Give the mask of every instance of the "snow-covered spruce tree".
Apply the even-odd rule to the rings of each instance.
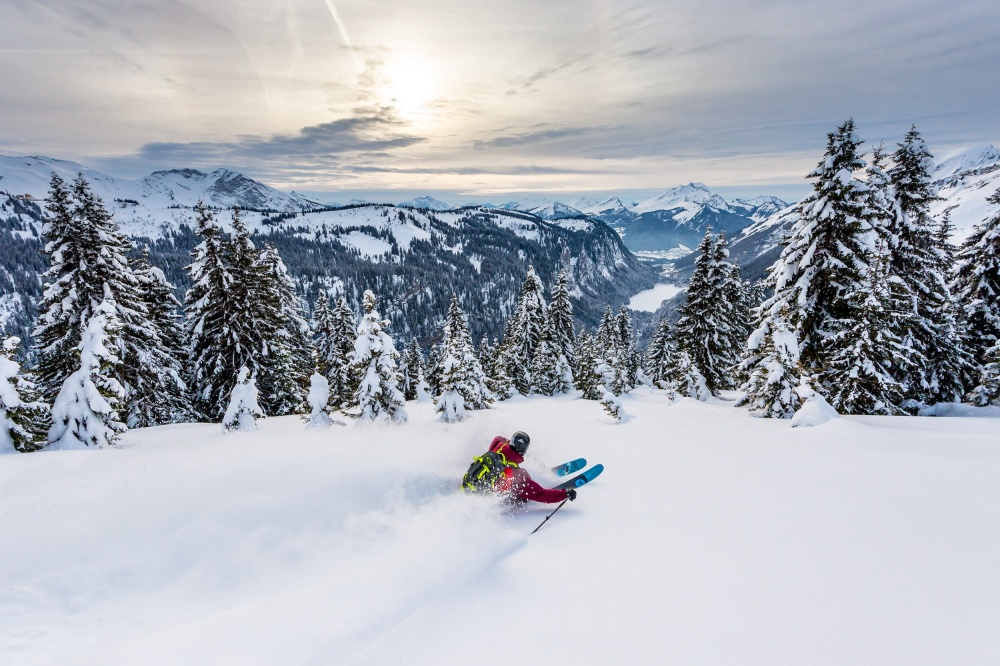
[[[220,397],[219,388],[213,385],[214,374],[219,362],[217,344],[224,328],[232,317],[227,292],[232,279],[225,261],[225,244],[221,228],[217,224],[211,211],[200,200],[195,208],[196,217],[195,230],[203,241],[192,250],[192,261],[186,268],[192,285],[185,295],[185,338],[187,342],[187,383],[192,393],[193,407],[201,417],[208,418],[213,413],[222,414],[216,403]]]
[[[480,357],[482,366],[487,378],[487,387],[497,400],[503,401],[511,397],[513,390],[513,384],[507,373],[502,345],[496,339],[486,348],[481,347]],[[484,354],[484,350],[490,352]]]
[[[531,394],[550,396],[562,391],[563,381],[561,374],[562,368],[556,355],[556,351],[546,340],[542,340],[536,349],[530,372],[532,381]]]
[[[617,360],[622,377],[624,390],[628,391],[638,385],[638,378],[641,367],[641,356],[638,352],[634,329],[626,306],[623,305],[615,319],[614,323],[617,334],[618,347]]]
[[[260,254],[255,265],[258,280],[257,289],[261,319],[267,320],[268,337],[263,340],[260,376],[260,388],[264,405],[269,415],[286,415],[303,411],[312,363],[308,324],[304,318],[300,301],[295,292],[295,286],[276,248],[268,244]]]
[[[957,254],[958,268],[955,286],[956,297],[962,308],[962,313],[966,328],[966,343],[977,366],[981,368],[988,363],[988,353],[1000,339],[1000,208],[997,208],[984,222],[976,226],[973,232],[962,244]],[[1000,207],[1000,189],[986,200],[991,206]]]
[[[955,344],[935,344],[928,352],[931,356],[927,359],[928,381],[934,392],[934,398],[941,402],[961,402],[965,397],[964,391],[974,383],[977,365],[969,349],[964,322],[964,313],[952,286],[957,265],[956,250],[950,239],[952,231],[949,213],[946,209],[934,234],[938,271],[948,279],[949,297],[941,302],[939,308],[934,309],[934,327],[942,333],[943,337]]]
[[[334,337],[334,327],[333,312],[331,308],[329,298],[325,290],[321,290],[314,305],[311,326],[314,344],[316,370],[326,378],[331,366],[331,358],[333,354],[332,342]]]
[[[703,401],[707,401],[712,395],[704,377],[698,369],[687,350],[679,348],[669,367],[669,374],[673,379],[673,384],[667,389],[672,391],[677,395]]]
[[[351,362],[356,334],[356,319],[354,311],[350,308],[343,294],[338,297],[333,313],[333,324],[332,339],[326,349],[326,357],[329,367],[326,375],[330,383],[330,409],[340,409],[349,402],[357,386],[357,378],[351,374]]]
[[[232,243],[226,241],[211,212],[200,201],[196,208],[196,231],[203,240],[192,252],[192,262],[187,268],[192,285],[185,296],[185,331],[188,343],[187,383],[191,390],[196,411],[204,418],[217,422],[223,416],[233,389],[237,383],[239,369],[245,366],[252,371],[256,369],[266,323],[258,321],[259,305],[255,301],[255,250],[239,219],[238,211],[234,209],[234,237]]]
[[[264,416],[264,413],[258,402],[259,395],[255,380],[247,366],[242,366],[239,371],[236,383],[232,389],[228,405],[222,420],[222,427],[225,432],[244,431],[252,431],[257,429],[256,418]]]
[[[85,320],[81,319],[82,299],[76,288],[77,272],[82,260],[79,247],[75,241],[80,223],[73,211],[73,203],[70,191],[63,180],[52,172],[47,203],[47,214],[42,230],[45,241],[44,252],[48,256],[49,267],[42,277],[44,289],[42,299],[38,306],[38,319],[33,335],[39,361],[35,370],[41,392],[49,403],[55,397],[66,377],[74,371],[79,360],[77,347]]]
[[[603,378],[599,370],[599,361],[596,356],[594,339],[585,331],[581,331],[576,340],[575,353],[577,361],[576,388],[581,391],[583,399],[592,400],[601,400],[603,393]]]
[[[316,372],[310,378],[310,388],[307,399],[310,409],[309,415],[303,417],[307,428],[325,428],[330,426],[332,422],[327,411],[327,406],[329,399],[329,382],[323,374]]]
[[[352,396],[350,406],[353,416],[363,422],[389,422],[402,423],[408,419],[403,396],[399,389],[400,379],[397,369],[398,354],[391,338],[385,331],[390,321],[383,319],[377,310],[377,299],[369,289],[363,293],[363,316],[358,326],[351,365],[351,374],[358,379],[357,388]]]
[[[746,393],[737,406],[748,406],[750,415],[769,418],[791,418],[801,405],[802,401],[796,389],[802,381],[799,366],[799,348],[793,328],[787,320],[788,312],[786,307],[753,333],[754,336],[763,336],[761,340],[751,340],[750,344],[756,351],[757,355],[745,370],[749,377],[741,389]]]
[[[619,345],[618,334],[614,316],[610,305],[608,305],[599,324],[594,341],[596,346],[595,350],[598,356],[609,355],[612,351],[616,351]]]
[[[879,238],[868,262],[870,266],[866,279],[847,296],[852,317],[837,333],[830,346],[834,350],[824,371],[820,376],[827,386],[830,404],[841,414],[900,414],[904,387],[894,376],[894,372],[905,372],[920,362],[918,352],[906,347],[896,331],[901,330],[900,321],[908,316],[899,297],[894,296],[889,279],[889,257],[883,240]]]
[[[149,323],[157,335],[147,351],[143,371],[151,390],[145,391],[134,400],[129,400],[128,427],[142,427],[191,421],[194,417],[187,388],[183,379],[186,350],[179,312],[180,304],[175,295],[175,287],[166,278],[162,270],[150,264],[148,258],[148,249],[144,248],[140,256],[135,263],[134,273],[139,285],[139,290],[149,318]]]
[[[675,383],[675,378],[670,374],[674,364],[674,358],[677,353],[677,348],[668,319],[664,317],[660,322],[647,350],[646,361],[646,374],[655,387],[666,389]]]
[[[791,230],[788,243],[770,272],[769,281],[775,292],[762,306],[761,326],[769,326],[769,321],[787,311],[800,344],[800,363],[804,372],[810,375],[824,371],[837,350],[830,341],[852,321],[853,314],[847,296],[859,287],[867,270],[866,258],[869,227],[866,221],[868,197],[868,186],[855,177],[855,172],[866,165],[858,153],[859,140],[855,137],[853,120],[848,120],[829,134],[825,156],[809,177],[814,179],[813,192],[798,205],[802,214]],[[816,385],[816,389],[825,394],[829,387]],[[764,335],[751,337],[762,342]]]
[[[978,382],[974,389],[969,393],[968,399],[977,406],[986,406],[992,404],[1000,404],[1000,342],[998,342],[987,351],[985,357],[985,362],[978,378]]]
[[[66,379],[52,406],[52,425],[48,434],[48,447],[62,449],[75,449],[83,447],[101,448],[117,444],[120,436],[126,429],[126,425],[121,422],[117,408],[124,403],[125,389],[116,377],[120,374],[120,345],[117,341],[121,328],[117,315],[118,309],[110,297],[100,302],[88,322],[78,346],[79,368]]]
[[[551,289],[551,298],[548,311],[548,329],[550,348],[552,348],[557,359],[561,355],[571,368],[575,370],[575,333],[573,319],[573,308],[570,298],[568,283],[565,269],[560,269],[555,283]]]
[[[473,346],[466,316],[458,303],[457,296],[453,294],[443,331],[443,338],[441,356],[441,373],[439,383],[439,392],[435,399],[435,409],[446,423],[464,419],[468,410],[488,409],[494,398],[487,386],[487,378],[480,365]]]
[[[81,174],[73,183],[72,197],[57,176],[52,179],[50,219],[42,230],[48,240],[45,250],[51,264],[43,277],[45,287],[34,336],[38,359],[37,372],[40,389],[45,400],[53,399],[67,378],[79,365],[78,349],[83,330],[105,298],[117,308],[116,316],[121,328],[114,342],[120,346],[116,356],[121,362],[115,365],[116,378],[126,390],[125,414],[129,412],[133,404],[155,400],[157,370],[151,367],[159,341],[139,292],[138,282],[126,259],[128,245],[109,212]]]
[[[947,249],[938,245],[937,226],[930,213],[930,206],[937,199],[930,175],[933,165],[933,159],[915,125],[905,136],[892,157],[895,164],[889,171],[892,199],[888,238],[889,274],[903,283],[909,303],[907,317],[902,320],[904,345],[919,352],[919,361],[910,365],[907,374],[899,378],[903,384],[905,397],[919,404],[928,404],[939,401],[953,401],[963,394],[962,382],[965,364],[957,331],[948,321],[952,303],[947,274]]]
[[[600,403],[607,414],[613,418],[616,422],[620,422],[624,414],[623,407],[619,399],[607,388],[603,388]]]
[[[529,395],[531,387],[530,369],[538,344],[545,338],[547,318],[547,305],[544,298],[542,282],[535,273],[533,266],[529,266],[522,288],[517,306],[509,321],[503,344],[503,356],[507,373],[516,389],[523,395]]]
[[[428,358],[425,367],[425,378],[428,384],[428,389],[431,395],[438,395],[440,391],[441,359],[441,350],[439,345],[432,343],[428,353]]]
[[[46,435],[49,425],[49,410],[47,405],[39,400],[39,394],[29,373],[22,372],[19,363],[14,360],[20,344],[20,339],[16,337],[5,338],[0,349],[0,452],[8,451],[31,452],[42,448],[46,442]]]
[[[699,253],[694,272],[688,286],[686,303],[679,309],[680,316],[675,327],[675,336],[679,347],[687,352],[712,394],[732,386],[731,372],[740,348],[734,349],[732,322],[734,318],[732,305],[724,298],[728,282],[732,277],[731,268],[724,258],[729,256],[722,237],[720,250],[709,228],[699,245]]]
[[[428,389],[424,376],[424,367],[423,358],[418,341],[413,338],[402,356],[402,366],[400,370],[402,378],[402,389],[405,400],[416,400],[426,393]]]
[[[726,347],[729,353],[728,362],[730,363],[727,374],[733,386],[738,384],[737,378],[739,361],[747,339],[755,328],[753,324],[753,312],[760,304],[756,291],[752,285],[742,279],[738,262],[725,262],[720,264],[720,269],[724,272],[722,281],[724,297],[729,306],[728,311],[729,319],[727,326],[729,333]],[[723,250],[729,251],[723,246]]]
[[[478,356],[481,367],[489,379],[492,376],[494,365],[496,361],[498,349],[490,343],[488,336],[484,335],[480,341],[478,351]]]

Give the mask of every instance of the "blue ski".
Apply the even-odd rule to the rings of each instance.
[[[582,469],[586,466],[586,461],[583,457],[551,468],[551,472],[560,477],[562,477]]]
[[[559,489],[578,488],[593,480],[602,473],[604,468],[602,464],[598,464],[582,473],[556,486]]]

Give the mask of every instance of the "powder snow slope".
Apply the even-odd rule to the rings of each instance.
[[[0,664],[408,664],[510,665],[512,657],[536,663],[766,665],[837,664],[992,665],[1000,651],[1000,534],[1000,418],[843,417],[817,427],[792,429],[787,422],[752,418],[729,403],[678,402],[643,389],[622,397],[627,420],[611,424],[596,403],[571,398],[518,398],[455,425],[435,422],[429,403],[408,404],[412,422],[399,427],[308,429],[296,418],[264,419],[258,432],[223,435],[214,424],[170,426],[129,432],[120,449],[0,456],[0,614]],[[496,519],[490,502],[457,492],[459,476],[494,435],[521,429],[533,436],[526,466],[545,485],[555,485],[547,467],[580,456],[607,469],[532,537],[526,536],[552,508],[539,506],[508,522]]]

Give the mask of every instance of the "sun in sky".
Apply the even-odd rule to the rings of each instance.
[[[381,94],[386,104],[392,106],[400,116],[411,122],[417,123],[427,121],[430,104],[434,100],[437,83],[433,69],[425,63],[413,58],[406,58],[387,63],[384,70],[384,82]]]

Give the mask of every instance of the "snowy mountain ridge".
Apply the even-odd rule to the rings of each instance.
[[[398,207],[404,207],[437,211],[453,210],[456,207],[429,196],[421,196],[399,203]]]
[[[656,196],[631,206],[629,210],[638,215],[649,212],[666,211],[682,208],[683,212],[674,216],[675,220],[684,221],[688,220],[706,207],[731,212],[727,202],[720,196],[712,192],[704,183],[693,183],[671,188]]]
[[[243,208],[286,212],[321,209],[327,206],[292,192],[287,194],[250,178],[240,172],[220,167],[208,173],[193,169],[160,170],[136,180],[115,177],[73,162],[45,157],[18,157],[0,156],[0,190],[13,195],[28,195],[35,199],[44,199],[47,195],[52,171],[70,183],[81,172],[96,193],[109,204],[115,201],[144,206],[150,208],[193,207],[200,199],[210,206],[226,208],[238,205]]]

